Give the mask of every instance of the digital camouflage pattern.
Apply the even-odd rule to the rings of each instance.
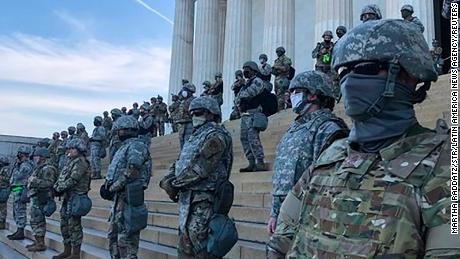
[[[189,111],[191,112],[194,110],[204,109],[209,111],[212,114],[222,117],[221,111],[219,105],[215,99],[211,97],[203,96],[205,97],[199,97],[194,99],[191,103],[189,107]]]
[[[418,28],[421,33],[423,33],[425,29],[424,25],[423,24],[418,17],[411,17],[410,19],[406,20],[407,22],[411,23]]]
[[[100,177],[101,172],[102,168],[101,163],[101,159],[105,157],[106,153],[105,149],[107,144],[107,133],[104,127],[102,126],[96,126],[93,131],[90,140],[90,152],[91,156],[90,161],[91,171],[93,172],[93,176],[98,177]]]
[[[112,118],[108,116],[104,116],[103,120],[102,125],[106,131],[106,132],[110,132],[112,127],[113,122]]]
[[[77,131],[76,136],[81,139],[84,143],[86,147],[86,150],[89,151],[90,149],[90,140],[89,136],[87,132],[84,128],[80,129],[77,129]]]
[[[307,71],[296,75],[291,81],[289,88],[290,91],[297,89],[307,89],[310,93],[334,98],[333,93],[331,89],[332,87],[332,83],[331,78],[326,75],[325,73],[317,71]]]
[[[157,127],[154,128],[158,130],[158,134],[159,136],[163,136],[165,132],[165,123],[168,119],[169,117],[167,104],[161,101],[157,101],[157,102],[153,107],[152,112],[155,120],[154,122],[156,126]],[[154,132],[153,135],[157,137],[157,132]]]
[[[240,112],[236,103],[236,98],[238,94],[241,89],[246,83],[245,79],[243,78],[243,74],[241,70],[237,70],[235,74],[236,74],[236,79],[232,85],[232,87],[231,88],[234,93],[234,97],[233,102],[232,112],[230,116],[230,120],[232,120],[239,119],[241,115],[240,116]]]
[[[144,187],[147,187],[150,179],[152,163],[148,147],[142,141],[137,138],[130,138],[122,142],[122,145],[115,155],[109,166],[106,181],[110,185],[109,190],[116,193],[117,198],[113,205],[114,209],[109,220],[110,224],[108,236],[109,242],[109,250],[112,258],[137,258],[140,235],[140,231],[130,235],[127,234],[123,212],[125,206],[130,206],[125,202],[127,193],[123,192],[127,183],[143,177]]]
[[[210,218],[213,215],[212,208],[214,201],[214,193],[219,183],[229,178],[233,160],[232,141],[230,134],[223,126],[213,122],[208,122],[195,129],[191,136],[185,144],[176,163],[171,167],[172,173],[176,176],[171,185],[179,190],[179,254],[184,254],[198,258],[209,258],[198,256],[206,250],[207,243],[208,225]]]
[[[357,62],[372,61],[390,62],[395,59],[410,75],[423,81],[435,81],[438,75],[434,69],[432,57],[426,54],[430,51],[422,34],[411,25],[403,20],[389,20],[370,21],[359,25],[354,28],[352,33],[348,33],[336,44],[335,49],[340,49],[340,51],[335,51],[333,57],[333,67],[337,71],[340,67],[350,65]],[[398,53],[396,57],[395,53]]]
[[[46,200],[40,200],[39,196],[46,196],[50,199],[52,199],[52,194],[51,190],[56,181],[58,176],[58,172],[55,166],[46,162],[44,162],[35,168],[30,178],[28,183],[29,195],[31,197],[30,220],[30,224],[32,229],[33,235],[41,237],[45,236],[46,230],[46,221],[44,213],[43,208],[46,204]]]
[[[2,189],[9,188],[10,184],[10,179],[12,171],[8,164],[4,163],[8,161],[7,157],[0,155],[0,189]],[[5,203],[0,203],[0,225],[5,223],[7,214],[7,202],[3,202]]]
[[[83,155],[77,156],[79,157],[71,158],[60,173],[58,178],[54,186],[55,190],[63,195],[63,200],[60,212],[60,228],[63,239],[63,243],[67,245],[77,246],[81,244],[83,237],[83,229],[81,223],[81,217],[75,217],[71,216],[71,211],[70,200],[73,193],[78,193],[83,194],[89,192],[91,181],[91,176],[89,163]]]
[[[27,203],[21,201],[21,197],[24,191],[26,191],[25,188],[27,186],[28,180],[33,171],[33,166],[32,162],[28,159],[27,159],[22,162],[18,162],[13,166],[11,179],[10,180],[10,184],[11,188],[18,187],[22,190],[13,191],[13,217],[17,227],[20,228],[24,228],[26,224],[27,218]]]
[[[375,15],[375,19],[378,20],[382,19],[382,16],[380,8],[375,4],[371,4],[364,6],[361,11],[360,20],[364,22],[370,21],[365,19],[365,14],[371,14]]]
[[[257,161],[263,162],[264,158],[263,146],[262,146],[259,135],[260,131],[253,127],[253,121],[255,113],[259,113],[260,116],[264,116],[261,111],[262,111],[260,106],[253,109],[247,110],[247,103],[251,103],[251,99],[262,93],[264,90],[264,84],[262,80],[258,77],[254,76],[247,81],[246,85],[244,85],[238,94],[236,98],[236,103],[238,106],[241,113],[241,129],[240,138],[243,148],[246,157],[250,163]]]
[[[298,228],[287,258],[320,258],[326,256],[340,258],[347,255],[357,258],[369,258],[391,256],[397,258],[438,258],[442,256],[458,257],[460,253],[460,241],[457,236],[450,234],[450,210],[451,206],[450,195],[450,143],[448,135],[441,133],[435,133],[416,125],[404,137],[375,154],[358,152],[349,147],[345,139],[334,142],[319,158],[312,170],[307,170],[292,191],[302,202]]]
[[[283,54],[283,55],[277,58],[274,62],[272,69],[272,74],[275,75],[275,93],[277,97],[278,101],[278,110],[284,109],[285,105],[284,104],[284,95],[287,90],[289,86],[290,81],[288,79],[292,62],[290,58]]]
[[[139,119],[138,121],[139,125],[139,138],[149,147],[150,147],[152,135],[153,133],[153,136],[156,136],[156,132],[155,121],[154,117],[147,110]]]

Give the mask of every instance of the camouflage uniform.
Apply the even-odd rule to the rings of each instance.
[[[110,161],[112,161],[114,155],[120,146],[121,145],[121,141],[119,139],[117,134],[112,131],[113,123],[112,124],[112,128],[110,129],[110,141],[109,145]],[[121,110],[115,108],[111,110],[111,115],[113,119],[113,122],[114,122],[119,118],[123,115],[122,114]]]
[[[84,194],[89,193],[91,181],[91,176],[89,163],[84,154],[86,150],[86,145],[80,139],[74,139],[68,144],[68,148],[77,148],[79,151],[79,156],[71,158],[60,173],[58,178],[53,188],[63,197],[60,213],[60,227],[64,245],[68,247],[71,245],[74,252],[77,247],[79,251],[83,237],[83,229],[81,223],[81,217],[71,216],[71,205],[70,201],[75,194]]]
[[[178,132],[178,126],[177,122],[178,118],[177,115],[180,103],[178,99],[174,101],[172,101],[172,104],[170,104],[168,109],[169,109],[171,125],[173,133]]]
[[[259,135],[260,131],[253,126],[253,121],[255,116],[266,116],[262,113],[262,109],[260,105],[254,104],[254,98],[264,91],[264,83],[259,77],[255,76],[247,80],[246,85],[241,88],[236,98],[236,102],[241,113],[241,129],[240,138],[246,158],[248,159],[250,166],[256,164],[264,164],[264,153],[262,144]]]
[[[28,159],[21,162],[17,161],[12,170],[12,173],[10,181],[10,185],[12,189],[14,202],[13,205],[13,216],[17,227],[22,229],[26,227],[25,226],[27,221],[27,202],[25,202],[20,198],[23,196],[23,192],[28,191],[24,188],[27,186],[28,179],[33,171],[33,163]],[[14,191],[15,187],[23,190]]]
[[[190,113],[189,112],[189,108],[190,104],[193,100],[195,98],[191,93],[187,98],[183,98],[180,103],[177,115],[178,119],[177,121],[179,129],[179,134],[180,146],[182,150],[182,148],[184,144],[188,139],[193,130],[192,122]],[[196,88],[193,84],[187,84],[183,87],[185,88],[186,87],[190,89],[192,89],[188,91],[194,93]],[[185,91],[187,90],[183,90],[181,91]]]
[[[337,139],[345,137],[348,133],[348,129],[343,120],[335,116],[329,108],[324,107],[309,113],[304,109],[295,112],[300,114],[282,138],[277,148],[276,157],[274,164],[272,209],[270,217],[277,220],[281,205],[292,188],[299,179],[302,174],[319,156],[321,152]],[[323,73],[315,71],[307,71],[296,76],[291,82],[289,90],[293,91],[297,89],[305,89],[309,92],[323,98],[330,98],[330,101],[334,102],[333,98],[331,80]],[[270,238],[270,242],[266,245],[269,251],[269,258],[278,258],[283,256],[277,255],[280,251],[285,251],[283,240],[287,238],[293,238],[294,230],[288,231],[289,226],[282,219],[278,221],[277,230],[281,229],[284,231],[275,231]],[[319,103],[320,107],[325,105],[325,103]]]
[[[61,144],[62,140],[59,139],[59,135],[60,136],[58,132],[55,132],[53,135],[53,139],[49,147],[48,147],[50,154],[50,162],[56,167],[58,166],[59,160],[58,152],[58,148]],[[57,134],[56,136],[54,135]]]
[[[155,120],[154,118],[149,111],[150,107],[148,104],[144,104],[141,106],[141,116],[138,121],[139,127],[139,138],[150,148],[151,141],[152,135],[152,131],[156,129],[155,124]]]
[[[361,138],[355,139],[351,138],[361,125],[372,127],[368,121],[376,118],[383,120],[380,114],[386,112],[385,107],[395,104],[403,106],[403,101],[412,106],[411,113],[415,114],[411,100],[422,103],[423,99],[415,99],[415,91],[411,93],[407,101],[403,99],[403,87],[410,88],[416,85],[403,85],[398,82],[390,84],[400,72],[394,72],[403,68],[411,78],[426,82],[433,81],[437,79],[427,45],[422,34],[412,29],[406,22],[398,20],[386,20],[378,22],[368,22],[354,28],[348,37],[337,46],[333,63],[336,70],[345,66],[357,66],[361,62],[377,61],[382,62],[391,62],[388,76],[377,79],[384,83],[386,99],[385,106],[376,114],[364,120],[346,105],[345,112],[355,120],[349,139],[338,140],[322,153],[314,165],[306,171],[293,189],[292,194],[301,205],[298,219],[293,218],[298,224],[292,246],[286,258],[317,257],[388,258],[460,258],[460,240],[458,235],[450,235],[451,214],[450,149],[450,138],[447,130],[439,123],[436,132],[422,127],[416,122],[400,129],[403,133],[394,137],[386,137],[377,143],[376,152],[366,151],[373,146],[374,140],[370,141],[368,146]],[[351,102],[363,97],[359,96],[360,92],[352,92],[350,88],[359,86],[348,82],[356,75],[350,74],[342,83],[345,102],[352,107],[357,106]],[[391,125],[405,123],[405,118],[396,117]],[[416,91],[427,91],[426,86]],[[394,57],[399,57],[398,62],[394,62]],[[399,108],[396,112],[406,112]],[[387,131],[395,131],[385,126]],[[367,137],[365,132],[361,136]]]
[[[64,166],[67,160],[66,151],[66,145],[69,140],[67,137],[63,137],[61,142],[57,148],[58,165],[57,166],[58,172],[60,172]],[[63,132],[61,132],[61,136],[63,136]],[[66,134],[65,136],[67,136]]]
[[[9,189],[10,185],[11,171],[12,173],[10,166],[9,168],[9,163],[8,158],[2,155],[0,155],[0,190]],[[0,229],[4,229],[7,215],[7,202],[1,202],[0,205]]]
[[[107,117],[104,113],[104,116],[102,126],[105,128],[106,132],[110,132],[112,127],[113,122],[112,118],[109,117],[107,112]]]
[[[104,127],[99,124],[93,130],[92,135],[90,139],[90,152],[91,156],[90,160],[91,170],[93,174],[92,177],[95,178],[101,178],[101,170],[102,168],[101,163],[101,159],[106,156],[106,149],[105,151],[106,143],[106,137],[107,133]],[[102,123],[102,118],[98,117],[101,119],[100,121]]]
[[[378,20],[382,19],[382,15],[379,6],[375,4],[370,4],[365,6],[364,6],[362,10],[361,9],[360,19],[363,23],[369,21],[374,20]]]
[[[221,73],[217,73],[215,77],[215,81],[216,80],[211,86],[209,92],[209,96],[215,99],[219,105],[220,107],[223,103],[223,84],[222,75]]]
[[[46,221],[43,209],[48,199],[52,199],[51,190],[54,184],[57,179],[58,175],[57,169],[52,165],[47,162],[43,162],[37,166],[29,179],[28,186],[29,191],[29,195],[31,198],[30,219],[30,223],[34,237],[44,237],[46,232]],[[49,197],[45,201],[44,197]]]
[[[282,110],[284,107],[284,94],[288,89],[290,81],[289,79],[290,71],[292,63],[291,59],[287,57],[284,53],[284,47],[283,50],[283,54],[277,58],[274,62],[272,69],[272,74],[275,75],[275,94],[277,95],[278,103],[278,110]]]
[[[241,89],[246,83],[245,79],[243,78],[243,74],[241,70],[237,70],[235,73],[235,80],[231,88],[234,93],[234,100],[233,102],[234,104],[232,108],[232,112],[230,116],[230,120],[235,120],[240,118],[241,116],[240,112],[236,103],[236,98],[238,94]]]
[[[405,4],[407,5],[403,5],[401,9],[401,13],[403,17],[404,20],[412,24],[418,28],[421,33],[423,33],[425,29],[425,28],[421,21],[416,17],[412,16],[412,15],[414,12],[413,8],[411,5]],[[406,18],[405,15],[408,15]]]
[[[90,150],[90,139],[88,134],[86,130],[84,125],[82,123],[78,123],[77,125],[77,129],[76,136],[84,141],[85,144],[87,148],[87,150]]]
[[[158,129],[158,135],[162,137],[165,133],[165,123],[168,119],[169,115],[168,114],[168,108],[166,103],[162,102],[162,100],[163,100],[161,96],[158,96],[156,105],[154,106],[154,110],[152,111],[154,115],[155,121],[155,129]],[[156,137],[156,132],[154,134]]]
[[[190,138],[186,141],[178,159],[175,164],[171,167],[170,175],[174,175],[173,177],[172,186],[179,191],[179,237],[178,252],[180,258],[215,258],[207,254],[208,223],[213,214],[213,204],[215,200],[214,194],[219,183],[225,181],[229,178],[233,161],[232,140],[228,131],[222,126],[214,122],[208,121],[202,125],[195,128]],[[211,98],[205,97],[199,97],[190,105],[191,109],[196,103]],[[220,111],[217,102],[213,102],[214,110]]]
[[[316,47],[315,48],[312,52],[312,58],[316,59],[315,69],[316,71],[320,71],[324,73],[329,74],[331,71],[332,52],[333,50],[334,44],[332,41],[326,42],[328,41],[324,41],[322,42],[318,42]],[[333,37],[332,32],[328,31],[324,32],[323,37],[328,36]]]
[[[140,235],[140,230],[133,234],[128,235],[125,225],[124,211],[126,207],[130,206],[126,201],[126,195],[125,188],[128,183],[141,179],[145,188],[147,187],[150,179],[151,169],[151,157],[147,146],[139,139],[134,136],[122,142],[122,146],[118,150],[109,166],[107,175],[106,182],[109,187],[110,192],[115,193],[112,213],[109,220],[110,226],[108,235],[109,243],[109,250],[112,258],[137,258]],[[137,130],[137,122],[126,118],[122,118],[114,124],[117,129],[130,127]]]

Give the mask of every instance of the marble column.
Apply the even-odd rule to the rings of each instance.
[[[219,30],[218,49],[219,47],[218,56],[218,71],[215,72],[223,72],[224,52],[225,36],[226,18],[227,4],[227,0],[219,0]]]
[[[196,96],[202,94],[202,83],[206,80],[212,81],[216,72],[218,72],[218,53],[219,49],[218,45],[219,39],[219,26],[218,22],[219,10],[219,1],[213,0],[196,0],[196,22],[193,59],[193,82],[196,86],[197,90]]]
[[[277,58],[275,51],[277,47],[282,46],[286,49],[286,55],[291,58],[291,59],[294,64],[295,50],[294,46],[295,42],[295,0],[265,0],[264,17],[264,28],[263,47],[264,53],[267,53],[270,65]]]
[[[404,1],[387,1],[385,6],[386,10],[386,18],[402,19],[400,9],[405,4],[409,4],[413,6],[414,12],[413,16],[418,17],[425,27],[424,36],[430,48],[432,40],[435,36],[434,23],[434,6],[432,0],[406,0]]]
[[[169,93],[168,100],[171,101],[171,94],[175,94],[181,89],[181,80],[185,78],[191,81],[193,68],[192,64],[193,60],[193,47],[194,25],[194,0],[175,0],[175,11],[172,46],[171,61],[169,88]]]
[[[322,36],[324,31],[328,30],[332,31],[334,36],[333,41],[335,41],[338,39],[335,33],[336,28],[341,25],[345,26],[349,31],[353,25],[353,0],[316,0],[316,6],[317,8],[315,22],[315,34],[314,38],[316,42],[323,41]]]
[[[234,75],[235,71],[242,68],[243,63],[251,59],[252,19],[252,0],[227,0],[226,29],[225,34],[223,76],[224,86],[224,95],[223,93],[224,102],[222,109],[224,120],[228,119],[233,103],[233,99],[234,95],[231,86],[235,79]]]

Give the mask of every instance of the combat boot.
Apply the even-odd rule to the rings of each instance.
[[[81,245],[76,245],[78,246],[72,246],[72,251],[71,256],[64,258],[67,259],[80,259],[81,257],[80,258],[81,249]]]
[[[57,255],[52,257],[52,259],[63,259],[68,257],[71,256],[71,245],[69,244],[64,244],[64,251],[61,253]]]
[[[28,251],[33,252],[44,251],[48,248],[45,245],[44,241],[44,237],[42,236],[35,236],[36,244],[33,246],[28,248]]]
[[[32,244],[26,245],[25,248],[28,249],[36,245],[36,241],[34,240],[32,240]]]
[[[258,161],[256,165],[255,166],[255,170],[256,172],[263,171],[267,171],[268,169],[264,162],[262,161]]]
[[[14,234],[10,235],[7,236],[8,239],[13,240],[21,240],[25,239],[24,232],[24,228],[18,228],[16,232]]]
[[[255,166],[255,161],[251,160],[250,162],[249,160],[249,165],[247,167],[243,168],[242,168],[238,171],[243,172],[254,172],[256,165]]]
[[[6,229],[6,225],[5,222],[0,222],[0,230],[2,230]]]

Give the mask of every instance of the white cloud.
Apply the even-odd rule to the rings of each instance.
[[[95,40],[88,40],[69,47],[65,42],[55,39],[46,39],[41,37],[22,34],[14,34],[13,36],[0,36],[0,60],[5,61],[0,63],[0,80],[8,80],[29,83],[62,86],[86,90],[125,92],[140,91],[166,92],[168,87],[170,58],[171,48],[162,44],[153,42],[149,43],[141,43],[135,46],[118,46],[108,43]]]

